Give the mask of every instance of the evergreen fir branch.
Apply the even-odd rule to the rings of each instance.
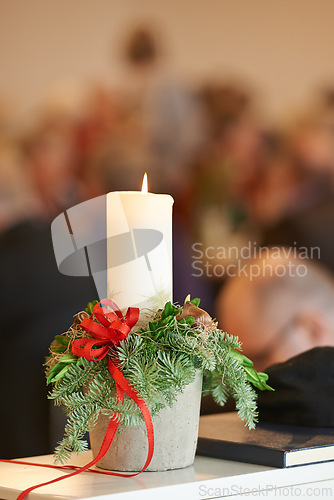
[[[231,355],[229,362],[229,369],[224,371],[224,376],[222,380],[222,384],[226,384],[232,396],[235,400],[239,416],[245,421],[249,428],[254,428],[257,420],[256,402],[257,398],[257,394],[247,379],[247,375],[243,366]]]
[[[213,332],[210,337],[214,340],[216,344],[221,346],[233,348],[232,349],[240,350],[241,348],[241,343],[238,338],[237,336],[229,335],[228,333],[224,332],[221,330],[217,329],[216,332]]]
[[[195,369],[193,364],[189,358],[183,353],[178,355],[173,352],[158,351],[158,363],[161,369],[161,375],[168,383],[174,387],[176,386],[182,389],[193,381],[195,377]]]
[[[257,394],[253,388],[249,383],[244,383],[234,389],[233,394],[235,398],[236,402],[236,408],[241,419],[245,421],[245,425],[246,425],[251,429],[255,428],[255,426],[258,420],[257,401]]]
[[[226,385],[222,383],[217,383],[217,385],[213,386],[212,391],[212,395],[215,402],[221,406],[224,406],[226,402],[229,398],[231,394],[230,388]]]
[[[169,350],[175,352],[181,352],[196,360],[196,367],[204,369],[208,368],[213,370],[215,366],[215,357],[211,348],[208,349],[207,337],[203,336],[203,332],[194,330],[186,323],[181,324],[173,317],[173,322],[164,330],[163,335],[160,336],[159,341],[160,350]]]
[[[120,342],[119,346],[117,346],[115,350],[121,366],[122,370],[127,369],[131,363],[133,359],[141,354],[145,348],[145,345],[142,337],[138,335],[134,335],[130,333],[127,338],[127,339]]]
[[[80,390],[90,382],[90,381],[98,372],[103,372],[105,378],[111,378],[106,366],[106,362],[89,362],[83,358],[80,358],[81,364],[71,364],[65,376],[60,381],[56,383],[52,391],[49,396],[50,399],[59,400],[64,396],[72,393],[72,392]]]
[[[83,406],[86,402],[86,398],[85,394],[81,391],[79,392],[74,392],[67,395],[63,395],[61,398],[61,404],[63,404],[66,408],[68,413],[69,413],[79,407]]]
[[[223,374],[216,370],[212,372],[207,371],[204,377],[203,388],[203,395],[211,394],[215,402],[220,406],[224,406],[229,397],[231,397],[231,391],[229,386],[223,382],[224,373]]]
[[[143,422],[143,418],[140,410],[136,404],[130,399],[126,398],[123,403],[117,402],[113,399],[107,400],[105,403],[104,408],[100,410],[101,415],[111,416],[111,414],[117,414],[120,423],[119,428],[119,432],[125,427],[130,426],[132,427],[141,425]]]
[[[203,346],[198,346],[195,353],[193,355],[194,357],[197,361],[202,370],[214,370],[216,366],[216,358],[215,354],[213,350],[208,350]]]
[[[163,395],[158,381],[160,380],[159,373],[159,369],[155,357],[148,360],[145,358],[134,358],[127,370],[124,371],[124,375],[130,383],[143,398],[147,404],[153,406],[156,402],[161,403],[163,402]]]
[[[89,428],[91,422],[96,421],[96,412],[97,408],[96,405],[84,405],[77,408],[68,415],[68,419],[65,428],[65,437],[58,444],[55,450],[55,463],[59,462],[64,463],[68,458],[71,451],[79,453],[88,449],[88,444],[86,440],[82,439]]]
[[[98,403],[102,408],[105,403],[111,396],[116,399],[116,389],[114,380],[110,376],[108,371],[108,377],[106,377],[104,373],[99,372],[91,379],[87,388],[86,396],[85,398],[87,402],[91,402]]]

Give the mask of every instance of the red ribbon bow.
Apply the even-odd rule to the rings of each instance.
[[[118,345],[120,341],[125,339],[133,327],[137,322],[139,318],[139,309],[134,307],[129,307],[124,318],[118,306],[112,300],[104,299],[96,304],[90,317],[83,320],[80,325],[87,333],[91,334],[93,338],[89,338],[75,339],[72,344],[72,353],[80,357],[84,357],[89,361],[98,361],[105,357],[113,345]],[[98,322],[93,319],[94,315]]]
[[[104,299],[96,304],[90,317],[83,320],[81,325],[87,333],[91,334],[93,338],[89,338],[75,339],[72,344],[72,353],[78,356],[84,357],[89,361],[95,361],[103,359],[107,354],[113,345],[118,345],[120,341],[125,339],[133,327],[137,323],[139,316],[139,308],[129,307],[124,318],[119,308],[114,302],[108,299]],[[130,474],[126,474],[114,472],[106,472],[107,474],[120,477],[132,477],[137,475],[144,471],[148,466],[152,459],[154,450],[154,432],[152,419],[148,408],[145,402],[142,398],[126,379],[120,369],[115,366],[110,357],[108,359],[108,370],[115,382],[117,394],[117,400],[123,401],[125,393],[134,401],[141,410],[147,430],[148,444],[148,453],[146,461],[140,472]],[[25,490],[18,496],[17,500],[24,500],[29,493],[39,487],[55,483],[68,477],[74,476],[88,470],[105,456],[111,446],[119,424],[117,413],[114,413],[111,417],[100,449],[97,455],[91,462],[69,474],[38,485],[35,485]],[[103,306],[113,309],[104,311]],[[95,316],[99,323],[92,318]]]

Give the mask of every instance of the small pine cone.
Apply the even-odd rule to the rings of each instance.
[[[211,326],[213,322],[212,318],[207,312],[193,304],[189,301],[187,301],[182,308],[182,312],[177,315],[176,318],[178,320],[184,319],[191,316],[194,317],[194,327],[201,325],[206,326]]]
[[[84,319],[89,317],[88,313],[86,311],[82,311],[78,313],[77,313],[74,318],[73,327],[75,328],[79,326]]]

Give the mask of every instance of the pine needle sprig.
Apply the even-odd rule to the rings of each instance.
[[[83,438],[90,426],[90,422],[95,418],[97,409],[96,405],[88,405],[86,404],[78,407],[68,415],[67,423],[65,427],[65,436],[58,444],[55,450],[55,462],[65,463],[70,456],[71,451],[78,453],[88,450],[88,442]]]
[[[160,376],[170,385],[178,387],[181,390],[186,386],[191,383],[194,379],[196,374],[196,370],[190,358],[184,354],[168,353],[164,351],[159,351],[158,356],[158,364],[161,372]]]
[[[73,364],[69,365],[69,368],[67,372],[55,385],[49,396],[49,399],[54,399],[56,402],[61,401],[62,397],[70,394],[73,392],[82,390],[83,387],[89,384],[90,380],[95,377],[99,373],[103,373],[104,378],[112,380],[107,369],[106,362],[89,362],[83,358],[80,358],[80,363]]]

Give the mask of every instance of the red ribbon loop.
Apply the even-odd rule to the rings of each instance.
[[[116,303],[109,299],[104,299],[96,304],[90,317],[84,319],[81,323],[81,327],[94,338],[87,338],[75,339],[72,344],[72,353],[80,357],[84,357],[89,361],[97,361],[102,359],[108,352],[111,347],[119,344],[119,342],[125,339],[133,327],[137,322],[139,318],[139,309],[134,307],[128,307],[125,318]],[[97,321],[93,320],[95,315]]]

